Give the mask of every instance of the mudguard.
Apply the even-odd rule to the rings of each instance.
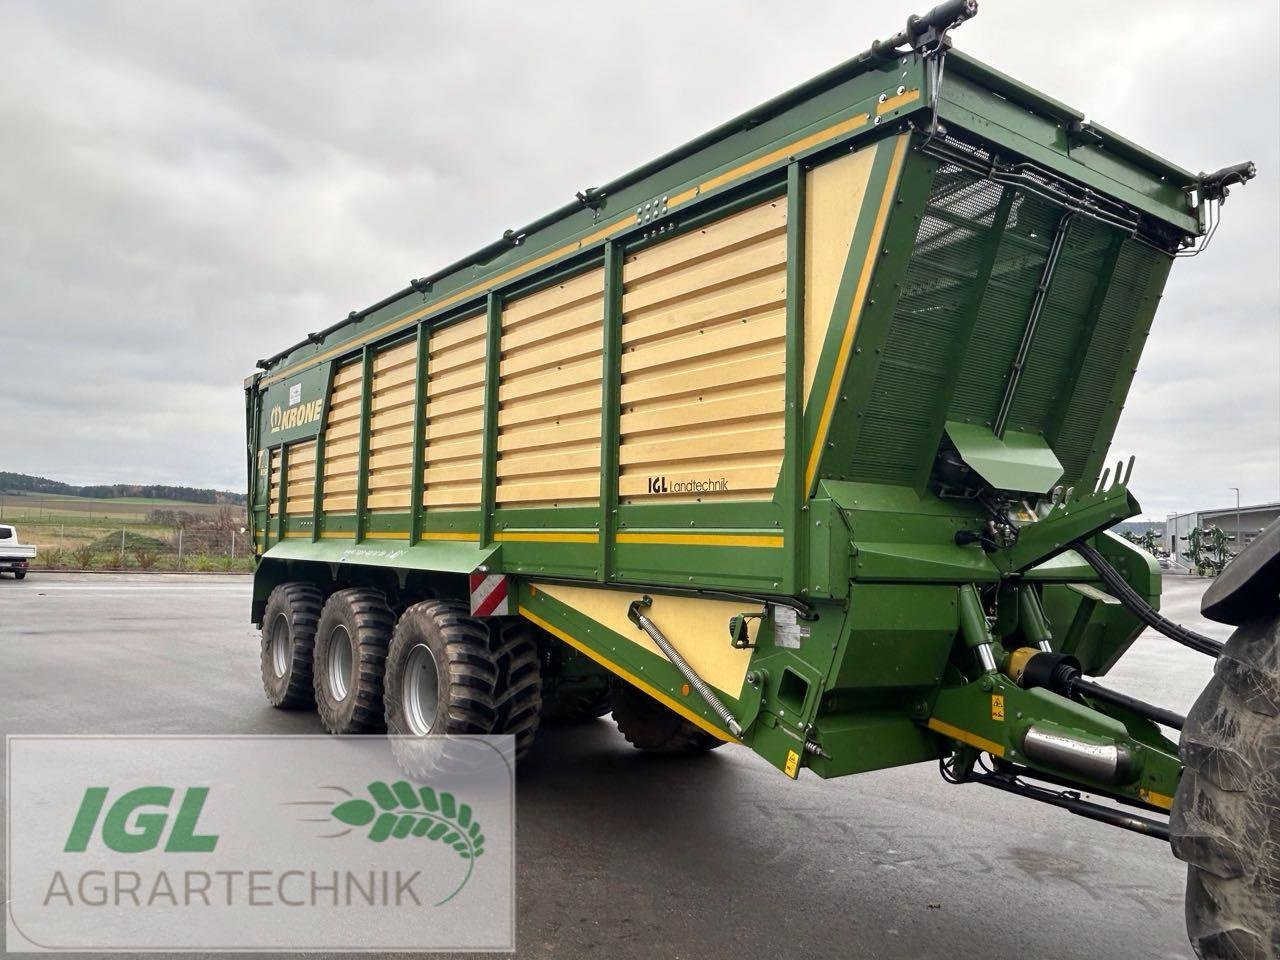
[[[1237,625],[1280,607],[1280,519],[1264,529],[1260,535],[1229,563],[1207,590],[1202,600],[1201,612],[1206,618],[1228,624]]]

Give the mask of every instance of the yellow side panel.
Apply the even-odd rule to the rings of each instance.
[[[347,364],[334,373],[327,414],[322,480],[322,510],[327,513],[352,513],[356,506],[356,477],[359,459],[359,429],[362,387],[362,363],[358,360]]]
[[[804,397],[806,404],[810,394],[819,358],[829,328],[836,295],[847,261],[858,214],[862,206],[876,151],[873,145],[814,168],[806,174],[805,199],[806,203],[804,273]]]
[[[485,363],[486,315],[481,313],[432,332],[428,344],[428,356],[423,506],[427,508],[459,509],[479,507],[481,502],[481,475],[483,459],[483,418]]]
[[[601,401],[603,366],[604,271],[600,267],[506,304],[503,310],[500,369],[496,505],[523,507],[596,504],[599,500]]]
[[[313,513],[316,472],[315,439],[307,439],[288,445],[287,487],[286,492],[286,513],[290,515],[304,514],[309,516]]]
[[[279,515],[280,505],[280,447],[270,450],[270,457],[268,491],[268,515],[274,517]]]
[[[623,267],[620,462],[619,489],[622,502],[693,502],[711,499],[768,500],[776,487],[783,453],[786,310],[786,201],[779,197],[626,257]]]
[[[405,512],[410,509],[410,464],[412,456],[414,407],[417,374],[416,365],[417,344],[411,340],[378,353],[374,358],[371,394],[368,475],[368,508],[375,511]]]
[[[720,691],[735,699],[740,697],[752,650],[732,648],[727,639],[729,619],[746,610],[743,603],[695,598],[654,595],[652,607],[646,612],[698,675]],[[628,605],[640,596],[638,592],[603,588],[579,587],[537,583],[533,587],[661,658],[666,658],[648,637],[627,618]],[[748,620],[750,636],[754,639],[759,620]]]

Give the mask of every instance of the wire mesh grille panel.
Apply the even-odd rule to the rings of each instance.
[[[1004,190],[953,165],[943,165],[935,175],[930,196],[921,220],[899,299],[891,319],[873,391],[858,436],[851,472],[855,479],[887,483],[908,483],[918,478],[928,461],[922,461],[922,451],[935,445],[941,428],[939,402],[952,387],[958,353],[964,349],[963,334],[990,246],[1001,241],[994,221]]]
[[[927,479],[948,419],[995,427],[1002,404],[1008,402],[1008,429],[1046,436],[1064,466],[1066,480],[1074,481],[1113,426],[1118,378],[1127,383],[1137,362],[1133,332],[1151,317],[1160,267],[1169,257],[1125,236],[1115,227],[1083,214],[1074,214],[1019,185],[989,181],[953,163],[943,162],[935,173],[884,342],[869,401],[862,413],[850,470],[853,480],[920,486]]]
[[[1099,424],[1114,422],[1122,397],[1121,384],[1127,388],[1138,362],[1143,334],[1157,306],[1160,292],[1172,261],[1170,257],[1133,239],[1126,239],[1119,248],[1112,276],[1101,303],[1088,345],[1083,351],[1075,383],[1061,419],[1061,428],[1051,441],[1069,479],[1082,479],[1091,457],[1106,454],[1100,446],[1109,443],[1110,436],[1099,437]]]

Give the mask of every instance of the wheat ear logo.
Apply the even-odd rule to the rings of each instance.
[[[367,784],[367,799],[338,786],[325,787],[349,797],[335,804],[331,801],[299,801],[301,805],[321,804],[330,807],[328,817],[308,818],[303,821],[340,827],[334,832],[319,835],[325,840],[348,836],[358,828],[369,828],[363,833],[368,842],[383,843],[392,840],[424,840],[450,847],[467,865],[465,875],[455,891],[435,905],[446,903],[458,894],[470,879],[476,859],[483,855],[485,837],[470,805],[458,801],[454,794],[425,785],[415,786],[404,780],[392,782],[376,781]]]

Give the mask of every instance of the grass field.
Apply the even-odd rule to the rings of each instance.
[[[246,535],[198,528],[185,529],[180,537],[177,527],[148,522],[148,515],[157,510],[191,514],[211,520],[229,509],[237,529],[245,523],[244,507],[148,498],[89,498],[49,494],[28,495],[0,493],[0,522],[16,525],[21,542],[38,546],[37,567],[131,569],[139,568],[172,569],[229,569],[252,568],[252,546]],[[125,550],[119,550],[122,531]]]
[[[55,494],[25,494],[0,493],[0,520],[17,524],[60,520],[70,522],[95,524],[98,520],[102,526],[109,526],[112,522],[129,521],[142,522],[152,510],[182,511],[201,515],[214,516],[228,507],[223,504],[211,504],[138,497],[97,499]],[[244,508],[232,506],[232,511],[243,512]]]

